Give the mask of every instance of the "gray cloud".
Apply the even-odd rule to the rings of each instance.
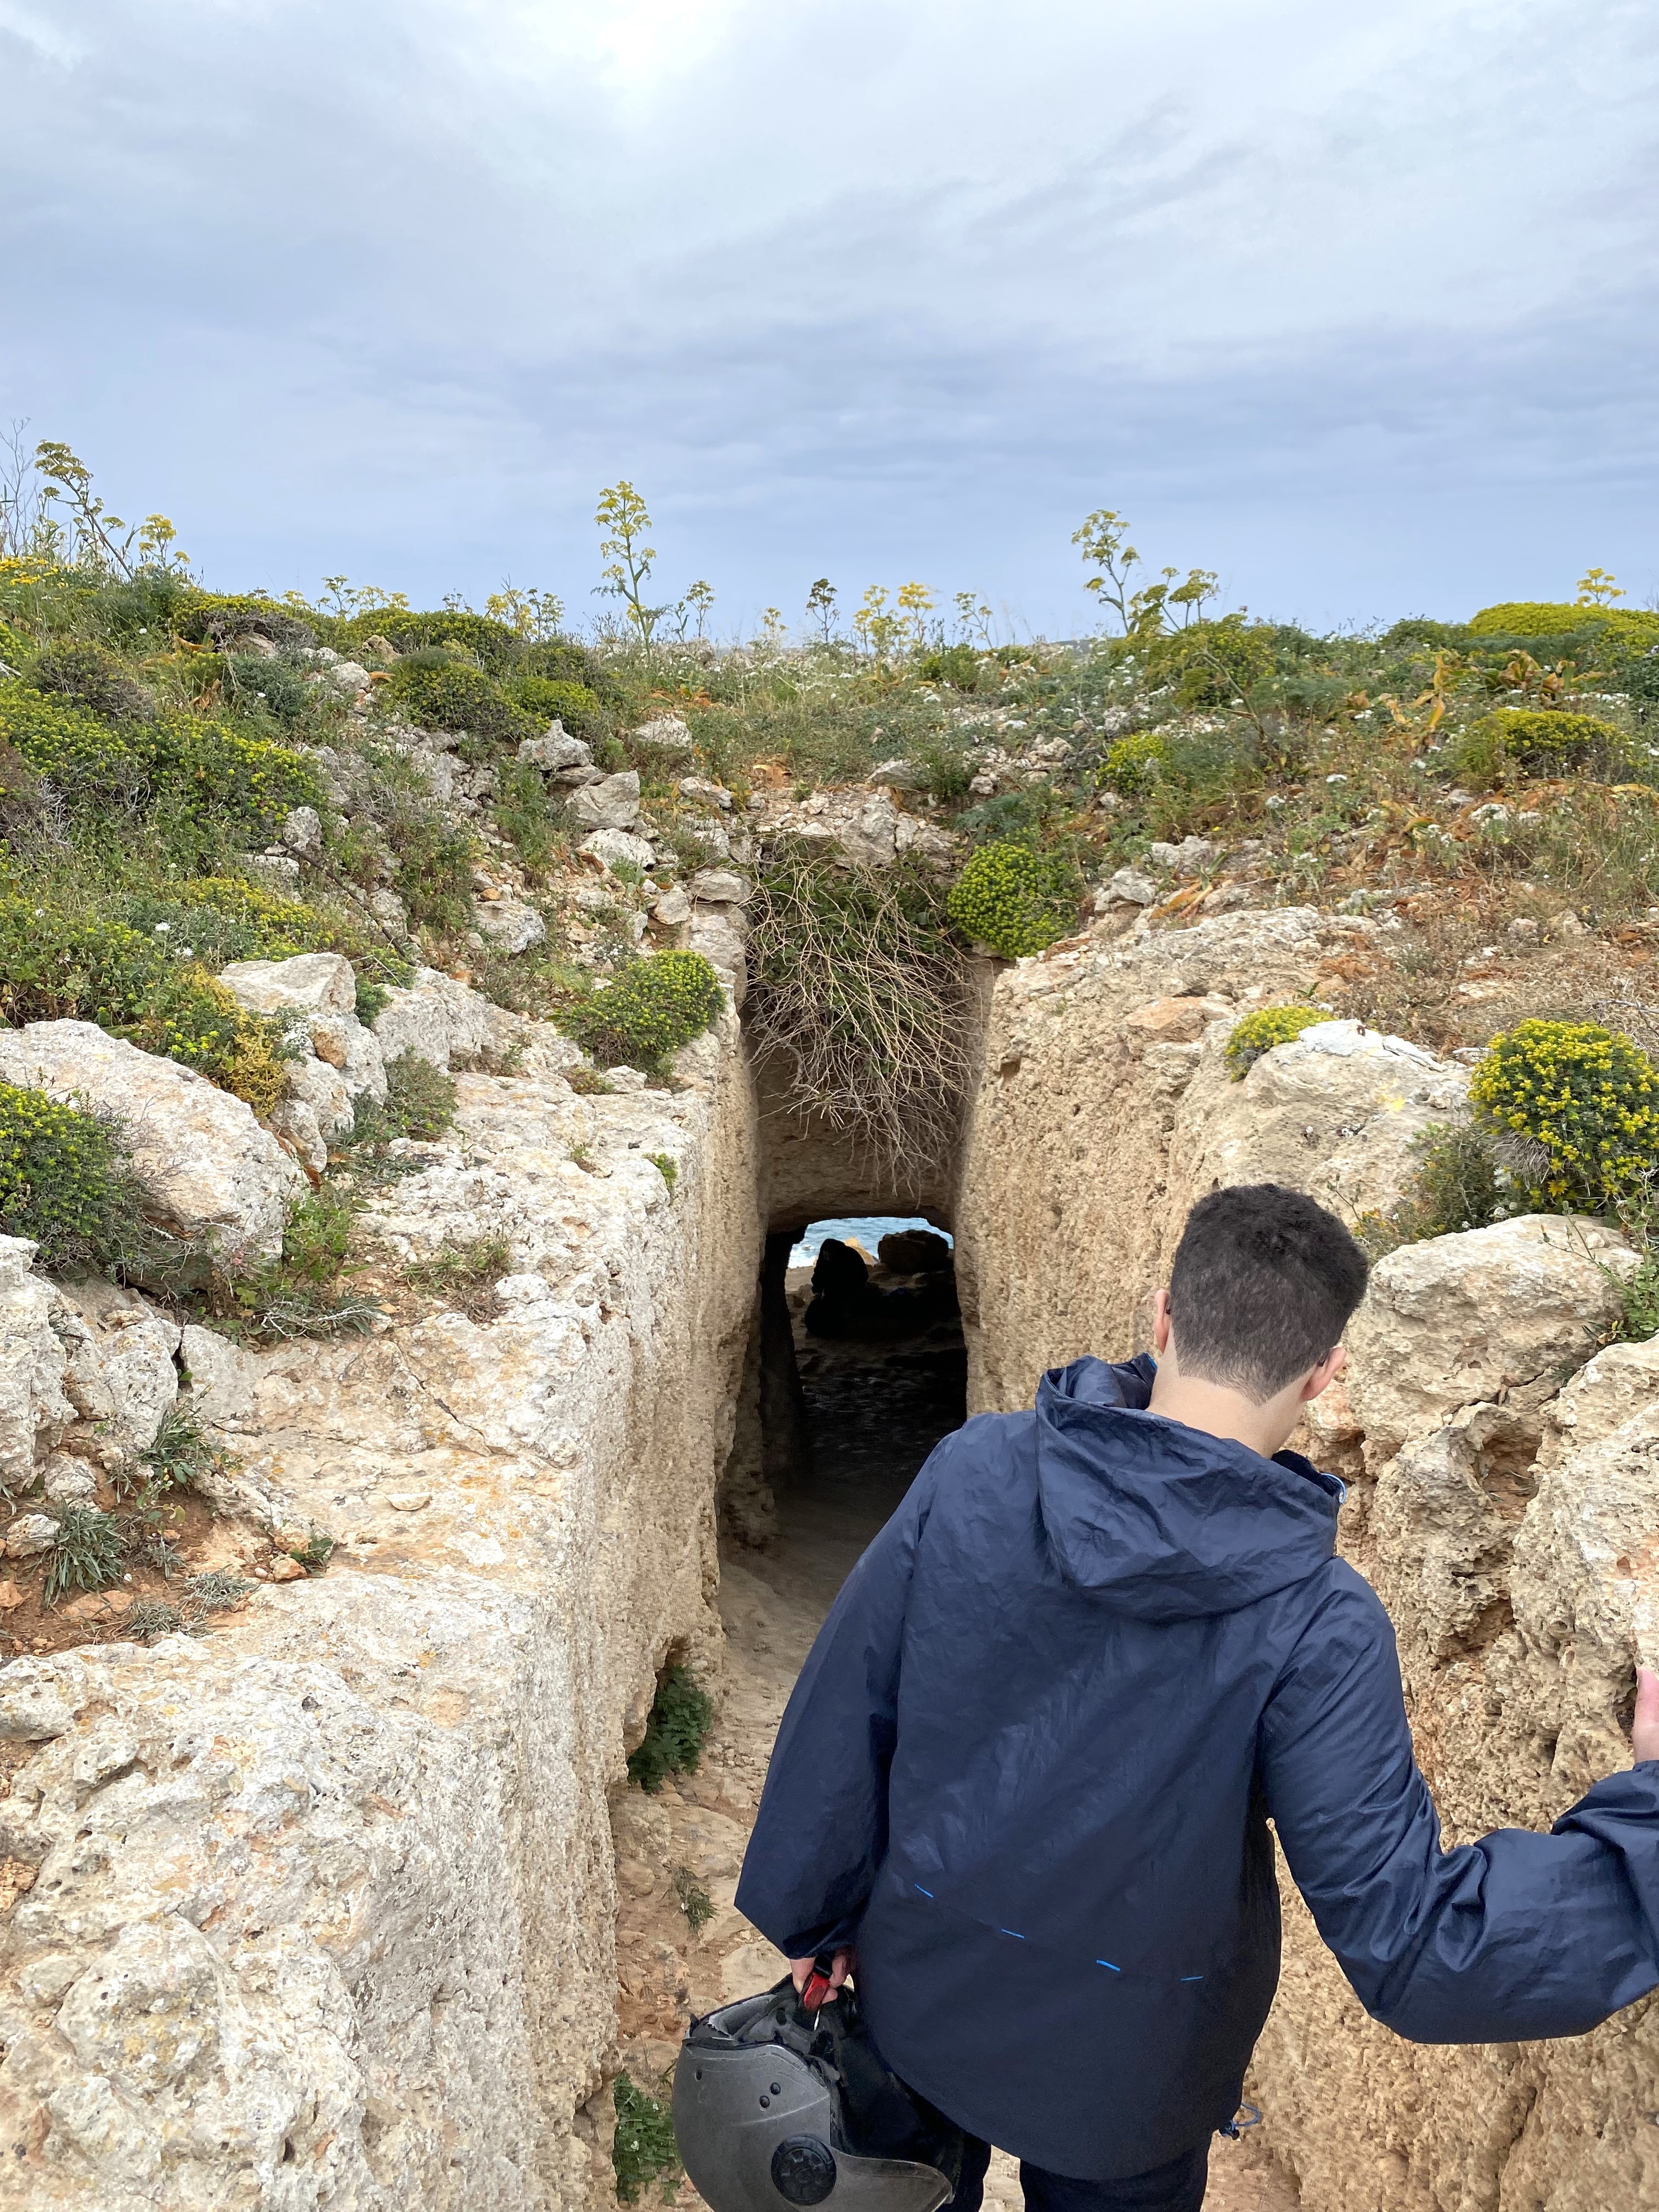
[[[1052,630],[1084,617],[1068,533],[1092,505],[1127,507],[1148,558],[1219,567],[1235,599],[1322,621],[1563,589],[1593,559],[1652,589],[1656,160],[1650,131],[1659,29],[1636,7],[1396,5],[1384,21],[1340,24],[1312,0],[1192,0],[1143,16],[1060,0],[1009,15],[988,0],[536,5],[499,0],[362,0],[347,10],[289,0],[0,0],[0,70],[10,88],[0,162],[8,304],[0,333],[0,406],[82,450],[118,505],[166,507],[215,577],[310,586],[328,568],[429,596],[515,576],[589,605],[596,489],[627,473],[651,495],[666,586],[708,574],[732,619],[773,600],[793,611],[813,575],[972,586]]]

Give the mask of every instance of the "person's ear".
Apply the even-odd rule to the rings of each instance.
[[[1346,1346],[1339,1345],[1332,1349],[1310,1371],[1299,1395],[1303,1401],[1310,1401],[1321,1395],[1346,1369],[1348,1356]]]
[[[1169,1291],[1161,1287],[1155,1292],[1153,1301],[1152,1346],[1155,1355],[1161,1358],[1165,1354],[1170,1340],[1171,1328]]]

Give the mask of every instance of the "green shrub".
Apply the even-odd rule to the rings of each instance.
[[[54,1273],[117,1269],[131,1245],[143,1194],[118,1127],[108,1121],[52,1101],[38,1091],[0,1083],[0,1232],[35,1241],[42,1268]]]
[[[1135,793],[1165,774],[1169,762],[1169,744],[1166,738],[1156,731],[1140,731],[1119,738],[1107,749],[1102,763],[1103,779],[1115,790],[1127,794]]]
[[[422,658],[401,660],[383,690],[399,711],[419,726],[464,731],[477,740],[514,745],[539,731],[536,719],[514,704],[489,676],[460,662]]]
[[[1481,610],[1471,618],[1467,629],[1476,637],[1492,635],[1516,637],[1560,637],[1594,629],[1607,638],[1659,642],[1659,614],[1637,610],[1620,610],[1582,603],[1502,603]]]
[[[1268,1051],[1297,1037],[1306,1028],[1333,1018],[1329,1009],[1304,1004],[1266,1007],[1246,1015],[1232,1028],[1224,1054],[1234,1080],[1242,1080],[1254,1063]]]
[[[284,1229],[281,1262],[285,1277],[291,1282],[316,1285],[331,1283],[339,1273],[348,1255],[355,1210],[349,1197],[335,1184],[326,1183],[304,1195],[290,1209]]]
[[[305,720],[313,701],[313,689],[297,668],[284,659],[249,654],[231,656],[225,664],[228,695],[238,707],[263,711],[284,727],[294,728]]]
[[[492,811],[498,832],[510,840],[528,870],[541,871],[568,850],[568,834],[563,812],[550,797],[546,782],[540,772],[529,763],[509,758],[497,770],[498,795]]]
[[[335,629],[336,640],[347,643],[377,636],[386,639],[399,654],[407,655],[441,647],[453,647],[475,657],[483,668],[495,672],[522,661],[526,648],[519,634],[508,626],[465,611],[444,609],[428,612],[403,609],[381,609],[355,616]]]
[[[682,1867],[676,1870],[673,1879],[673,1888],[684,1915],[694,1936],[714,1917],[715,1907],[712,1899],[690,1869]]]
[[[979,655],[969,646],[959,644],[921,657],[914,665],[913,672],[923,683],[945,684],[963,693],[972,693],[977,687],[981,672]]]
[[[654,1794],[670,1772],[696,1772],[702,1747],[712,1727],[714,1714],[713,1700],[698,1686],[683,1664],[669,1666],[659,1678],[644,1736],[627,1762],[629,1778],[647,1792]]]
[[[568,733],[592,744],[611,734],[611,722],[596,694],[585,684],[529,673],[513,677],[504,687],[513,701],[543,727],[556,717]]]
[[[617,2118],[612,2152],[617,2201],[633,2204],[649,2184],[661,2176],[663,2202],[672,2202],[680,2168],[671,2112],[666,2106],[639,2088],[625,2071],[619,2073],[613,2084],[613,2105]]]
[[[243,1098],[262,1116],[271,1111],[282,1094],[286,1040],[276,1022],[244,1012],[228,988],[198,962],[175,957],[165,941],[171,933],[147,934],[95,914],[70,914],[15,896],[0,897],[0,1013],[11,1023],[67,1018],[86,1019],[149,1050],[181,1061]]]
[[[1491,1225],[1516,1212],[1513,1180],[1496,1158],[1486,1133],[1472,1123],[1431,1124],[1413,1143],[1418,1159],[1407,1192],[1388,1213],[1367,1212],[1356,1224],[1356,1235],[1373,1261],[1405,1244]]]
[[[66,1590],[97,1591],[112,1585],[120,1576],[126,1556],[125,1531],[114,1516],[93,1507],[70,1505],[58,1509],[57,1534],[47,1553],[42,1594],[42,1605],[53,1606]]]
[[[385,833],[395,859],[393,885],[412,921],[446,933],[459,933],[471,926],[471,873],[477,847],[467,830],[434,811],[411,807],[395,811],[385,823]]]
[[[71,801],[96,808],[116,798],[143,813],[163,799],[173,812],[236,835],[245,845],[266,839],[292,807],[326,803],[318,774],[301,756],[266,740],[249,738],[216,722],[174,714],[114,727],[79,707],[65,704],[22,685],[0,684],[0,735],[37,775],[50,781]]]
[[[1539,776],[1559,775],[1589,764],[1615,760],[1626,746],[1623,734],[1614,725],[1592,716],[1555,709],[1497,708],[1464,732],[1455,755],[1459,773],[1488,782],[1500,780],[1509,767]]]
[[[690,951],[665,951],[630,962],[612,981],[557,1016],[559,1024],[604,1066],[629,1065],[647,1070],[655,1070],[675,1051],[704,1032],[720,1016],[725,1000],[716,972],[702,955]]]
[[[602,698],[614,688],[596,654],[573,640],[552,639],[526,647],[520,665],[526,673],[582,686]]]
[[[1594,1209],[1633,1198],[1648,1188],[1659,1168],[1659,1070],[1629,1036],[1591,1024],[1529,1019],[1495,1039],[1471,1079],[1470,1098],[1479,1120],[1516,1153],[1517,1170],[1536,1202],[1559,1210],[1584,1206]]]
[[[452,1126],[457,1099],[457,1085],[453,1077],[408,1049],[386,1063],[387,1093],[385,1111],[402,1135],[418,1139],[435,1139]]]
[[[441,1297],[450,1306],[476,1320],[484,1320],[500,1310],[495,1286],[511,1269],[511,1249],[507,1239],[498,1232],[483,1232],[462,1243],[445,1244],[428,1258],[408,1265],[403,1271],[407,1282]]]
[[[1148,680],[1159,685],[1174,684],[1178,704],[1191,708],[1231,706],[1273,670],[1272,625],[1247,623],[1242,614],[1233,613],[1212,621],[1199,621],[1155,640],[1148,650],[1146,664]]]
[[[172,622],[176,635],[189,641],[222,647],[237,637],[251,634],[263,636],[279,646],[310,647],[315,644],[315,633],[311,625],[284,607],[259,594],[229,595],[202,593],[175,611]]]
[[[184,1401],[176,1401],[163,1417],[153,1442],[141,1455],[148,1474],[149,1486],[154,1492],[191,1486],[213,1462],[214,1452]]]
[[[48,648],[38,655],[29,673],[32,688],[45,695],[64,696],[110,720],[146,720],[156,712],[152,695],[131,677],[118,660],[95,644],[72,641]]]
[[[1012,959],[1036,953],[1068,931],[1076,921],[1076,878],[1071,863],[1059,855],[1041,853],[1024,844],[1005,842],[987,844],[972,854],[947,897],[947,916],[964,935]]]
[[[128,580],[103,584],[91,597],[91,612],[102,633],[131,644],[150,640],[152,651],[176,632],[181,609],[197,596],[192,586],[172,572],[145,567]]]
[[[1461,649],[1468,641],[1469,625],[1447,623],[1420,616],[1405,617],[1395,623],[1376,642],[1385,656],[1417,647],[1452,650]]]

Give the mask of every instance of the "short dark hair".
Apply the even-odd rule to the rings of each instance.
[[[1182,1374],[1241,1390],[1260,1404],[1316,1364],[1337,1343],[1365,1291],[1370,1265],[1363,1251],[1338,1218],[1299,1191],[1273,1184],[1226,1187],[1198,1201],[1188,1215],[1171,1267],[1170,1314]]]

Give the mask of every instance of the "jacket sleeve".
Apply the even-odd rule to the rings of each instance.
[[[799,1957],[853,1941],[887,1846],[887,1774],[896,1740],[901,1648],[917,1545],[931,1500],[942,1445],[924,1466],[901,1506],[854,1566],[812,1645],[781,1724],[736,1897],[737,1907],[787,1956]]]
[[[1379,1600],[1358,1575],[1339,1562],[1328,1595],[1279,1680],[1261,1725],[1260,1760],[1265,1794],[1291,1873],[1326,1942],[1370,2014],[1406,2038],[1424,2043],[1503,2041],[1578,2034],[1659,1984],[1659,1762],[1648,1762],[1601,1781],[1546,1834],[1506,1828],[1452,1850],[1443,1850],[1436,1808],[1414,1761],[1391,1626]]]

